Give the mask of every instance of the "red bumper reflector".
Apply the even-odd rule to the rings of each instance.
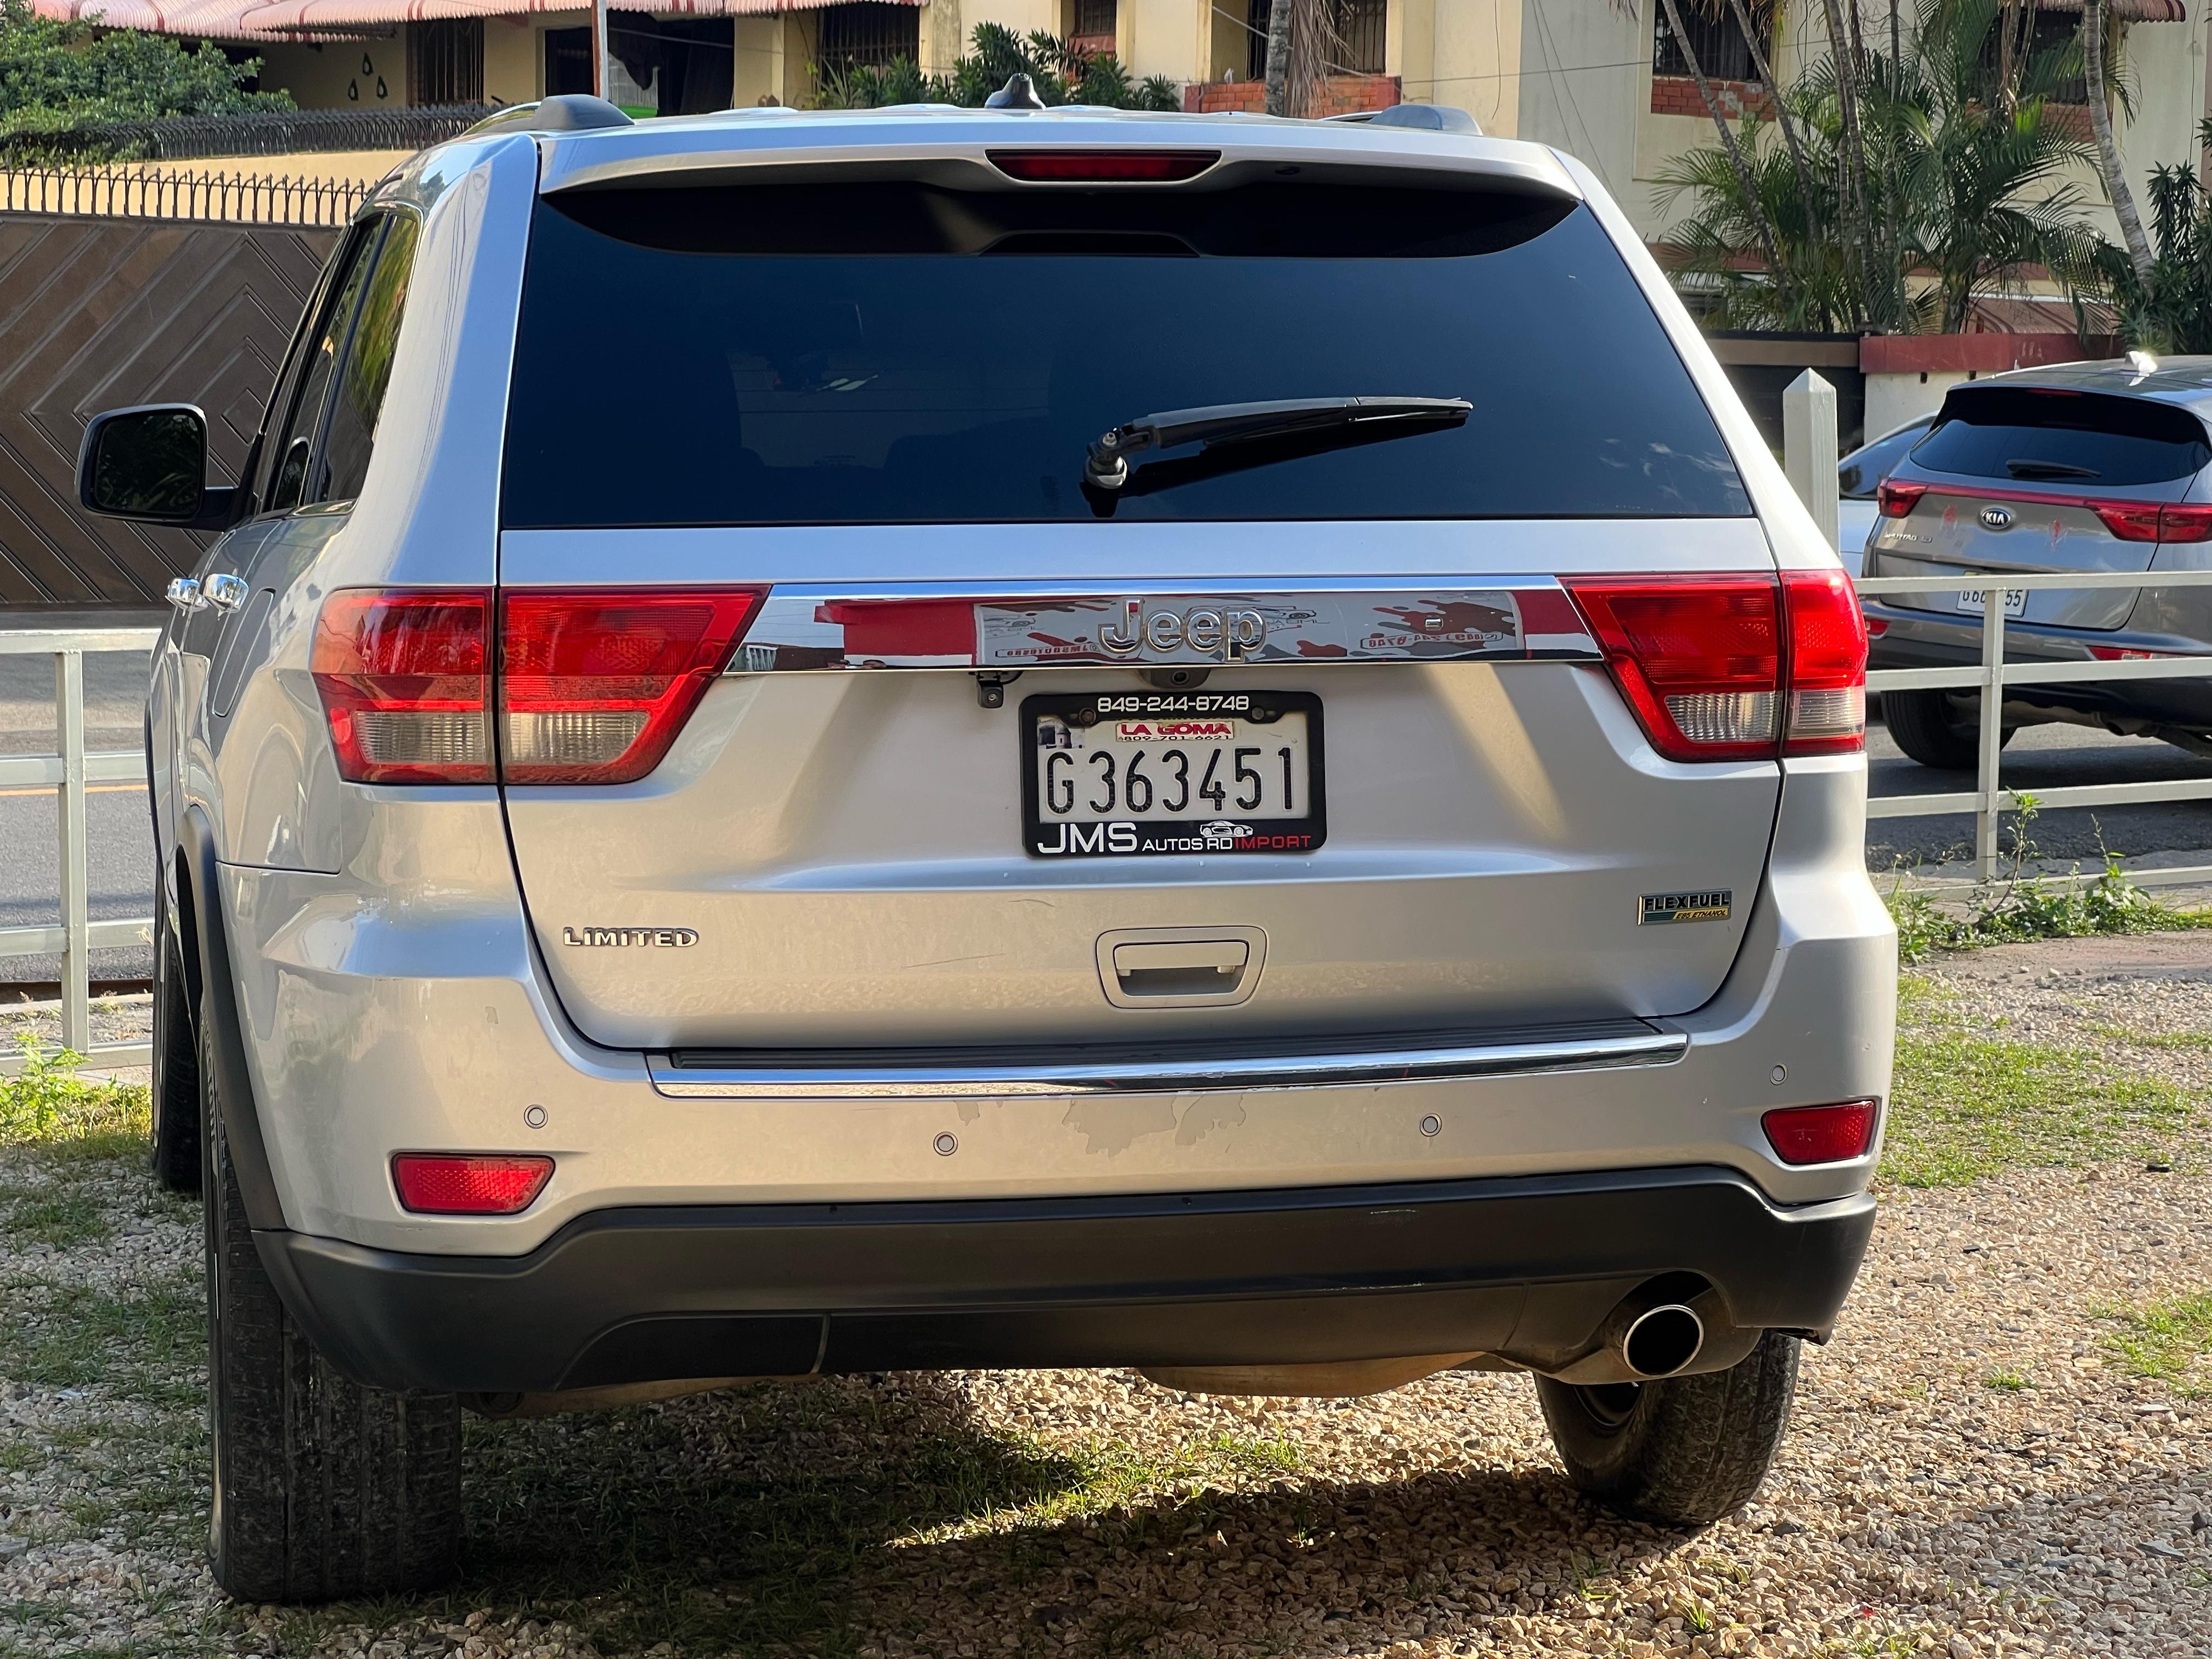
[[[1134,150],[1095,151],[1048,149],[1044,150],[993,150],[987,153],[992,164],[1012,178],[1030,182],[1182,182],[1202,173],[1219,159],[1219,152],[1212,150]]]
[[[402,1206],[413,1212],[434,1214],[509,1215],[525,1210],[540,1193],[554,1170],[554,1159],[543,1155],[465,1155],[401,1153],[392,1158],[393,1178]]]
[[[1781,1109],[1765,1113],[1762,1119],[1763,1130],[1779,1159],[1788,1165],[1807,1165],[1847,1161],[1864,1156],[1872,1143],[1878,1118],[1877,1103],[1869,1098],[1832,1104]]]

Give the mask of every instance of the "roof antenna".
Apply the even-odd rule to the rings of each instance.
[[[1030,76],[1024,72],[1012,75],[1002,88],[987,98],[984,107],[994,109],[1042,110],[1047,106],[1037,93]]]

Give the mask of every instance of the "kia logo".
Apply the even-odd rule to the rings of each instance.
[[[2014,514],[2008,509],[2002,506],[1992,505],[1983,507],[1978,515],[1979,521],[1986,529],[2000,532],[2009,528],[2014,522]]]

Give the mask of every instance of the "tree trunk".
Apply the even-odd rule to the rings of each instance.
[[[1294,0],[1271,0],[1268,20],[1267,46],[1265,65],[1265,112],[1279,117],[1287,113],[1287,86],[1292,17]]]
[[[1754,72],[1767,88],[1804,198],[1809,242],[1817,247],[1821,240],[1818,199],[1808,160],[1796,127],[1744,0],[1730,0],[1734,14],[1749,46]]]
[[[1717,101],[1684,27],[1678,0],[1662,0],[1670,31],[1690,70],[1701,98],[1714,123],[1745,198],[1747,209],[1754,223],[1770,280],[1779,281],[1782,272],[1775,234],[1758,192],[1756,182],[1733,131]]]
[[[1876,301],[1879,280],[1874,255],[1864,145],[1856,95],[1858,67],[1851,57],[1837,0],[1824,0],[1825,18],[1837,81],[1842,129],[1844,179],[1850,240],[1856,246],[1860,262],[1862,324],[1870,321],[1880,308]]]
[[[2106,0],[2084,0],[2081,28],[2089,111],[2105,185],[2120,227],[2130,261],[2146,291],[2151,287],[2154,263],[2113,131],[2106,90],[2104,50],[2106,11]]]

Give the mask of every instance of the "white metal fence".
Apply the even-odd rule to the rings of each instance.
[[[1984,605],[1981,661],[1973,666],[1877,670],[1867,676],[1869,693],[1938,689],[1977,690],[1981,692],[1977,785],[1972,792],[1873,798],[1869,804],[1869,818],[1972,813],[1976,819],[1976,873],[1978,880],[1992,879],[1997,870],[1999,819],[2003,811],[2019,810],[2021,792],[2005,789],[2000,784],[2003,694],[2008,686],[2212,677],[2212,656],[2191,656],[2124,660],[2005,661],[2005,592],[2212,586],[2212,570],[2165,570],[1863,578],[1856,583],[1861,597],[1982,591]],[[2031,792],[2039,810],[2212,799],[2212,779],[2060,787]],[[2132,880],[2147,886],[2212,882],[2212,864],[2128,872]]]
[[[0,787],[51,787],[58,793],[60,924],[0,927],[0,957],[58,954],[62,958],[60,1012],[63,1044],[84,1056],[88,1066],[117,1067],[149,1064],[151,1050],[148,1042],[98,1043],[92,1041],[88,952],[94,949],[146,944],[152,937],[152,917],[95,922],[89,920],[89,879],[86,811],[88,784],[145,781],[145,757],[137,749],[87,753],[85,747],[84,654],[89,652],[149,652],[161,630],[143,628],[0,630],[0,656],[49,655],[53,662],[58,753],[0,757]],[[21,1071],[21,1057],[11,1049],[0,1050],[0,1076]]]

